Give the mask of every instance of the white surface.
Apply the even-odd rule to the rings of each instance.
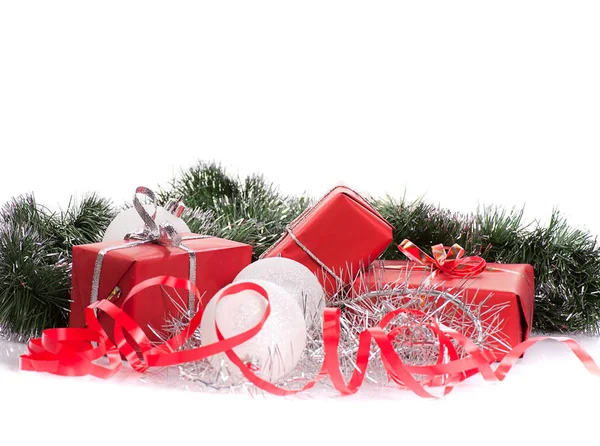
[[[215,394],[181,391],[142,382],[136,373],[126,368],[108,382],[88,377],[64,378],[29,372],[17,372],[17,354],[23,347],[2,343],[0,366],[0,410],[3,435],[8,438],[17,434],[32,441],[45,439],[51,433],[62,432],[59,444],[82,444],[83,435],[92,439],[91,444],[109,444],[116,434],[120,440],[147,441],[151,444],[171,444],[175,441],[202,443],[289,444],[323,444],[324,437],[335,444],[387,444],[391,441],[401,444],[403,439],[423,440],[423,444],[465,445],[476,444],[575,444],[577,440],[587,439],[589,444],[597,443],[597,406],[600,399],[600,378],[589,375],[568,350],[557,343],[547,341],[532,348],[502,383],[487,383],[477,376],[460,385],[443,400],[425,401],[401,389],[377,394],[361,392],[349,397],[323,397],[311,394],[304,397],[279,397]],[[595,339],[578,337],[582,344],[595,359],[600,361],[600,343]]]
[[[559,206],[572,222],[600,233],[595,154],[600,144],[600,57],[600,5],[596,1],[416,2],[332,2],[311,0],[292,4],[274,1],[230,2],[64,1],[0,2],[0,201],[31,190],[48,206],[66,206],[70,195],[95,190],[119,203],[131,197],[136,186],[165,184],[174,173],[201,158],[217,160],[239,173],[262,172],[289,192],[309,191],[316,196],[341,180],[371,194],[421,195],[456,210],[470,211],[483,202],[527,207],[527,216],[546,220],[553,206]],[[405,436],[448,444],[476,444],[477,435],[483,435],[483,443],[496,444],[495,439],[536,444],[564,444],[582,437],[597,443],[597,408],[600,385],[558,346],[536,346],[502,385],[489,385],[473,380],[442,401],[422,402],[401,391],[385,398],[350,397],[318,401],[261,400],[170,391],[118,384],[132,378],[127,374],[109,382],[16,372],[14,352],[0,366],[0,410],[1,444],[19,444],[11,438],[18,434],[30,443],[51,437],[59,444],[84,444],[84,429],[100,444],[118,443],[115,438],[162,444],[185,438],[190,442],[321,443],[326,427],[334,444],[378,444],[385,436],[400,443]],[[600,353],[596,339],[584,343],[598,360]]]

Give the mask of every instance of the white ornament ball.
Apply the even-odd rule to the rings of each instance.
[[[144,223],[142,219],[139,215],[136,209],[132,207],[120,212],[110,224],[107,228],[103,238],[103,242],[123,240],[126,235],[143,229]],[[162,207],[158,207],[156,214],[155,221],[158,225],[166,223],[170,223],[178,233],[190,232],[189,228],[183,220],[169,212]],[[150,216],[154,211],[153,205],[143,205]]]
[[[317,277],[304,265],[291,259],[280,257],[274,257],[259,260],[245,267],[235,278],[233,282],[257,279],[271,282],[283,288],[295,298],[303,312],[308,331],[322,327],[322,319],[325,306],[325,293]]]
[[[292,371],[303,354],[306,341],[306,328],[302,312],[293,297],[282,288],[272,283],[260,280],[247,281],[262,286],[268,294],[271,307],[271,312],[259,333],[233,350],[242,361],[251,363],[258,368],[256,375],[268,381],[275,382],[286,374]],[[266,308],[266,299],[256,291],[248,290],[226,296],[217,303],[223,292],[234,284],[222,288],[210,301],[203,312],[200,328],[201,341],[204,346],[218,341],[215,328],[215,318],[224,339],[247,331],[260,322]],[[209,361],[218,370],[223,370],[233,382],[244,378],[239,368],[230,361],[225,354],[210,356]]]

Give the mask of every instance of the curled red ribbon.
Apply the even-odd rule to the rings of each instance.
[[[460,245],[455,244],[451,247],[446,247],[442,244],[437,244],[432,247],[432,251],[433,257],[430,256],[409,240],[405,238],[397,248],[411,260],[423,266],[431,266],[438,270],[454,276],[462,277],[475,276],[486,270],[486,262],[482,257],[474,256],[464,257],[465,250]]]
[[[154,347],[136,322],[122,310],[106,299],[91,304],[86,310],[87,328],[65,328],[44,330],[42,337],[29,342],[29,353],[21,357],[21,369],[70,376],[92,375],[101,378],[109,378],[123,366],[122,354],[135,371],[144,372],[150,367],[175,365],[204,359],[223,352],[241,371],[247,379],[260,389],[276,395],[291,395],[310,389],[320,380],[328,376],[336,390],[344,395],[354,394],[362,385],[369,360],[372,340],[380,347],[382,361],[390,380],[424,398],[436,398],[427,388],[441,387],[443,396],[447,394],[460,382],[479,372],[488,381],[502,381],[523,353],[534,344],[549,339],[557,340],[570,348],[591,374],[600,376],[600,368],[575,340],[567,338],[538,337],[530,339],[518,345],[506,356],[494,371],[490,365],[496,360],[491,353],[480,349],[468,338],[454,330],[432,322],[427,327],[437,336],[440,347],[437,364],[423,366],[405,365],[394,348],[394,339],[406,326],[394,322],[401,313],[423,314],[416,310],[400,309],[389,312],[377,325],[360,332],[355,370],[347,383],[344,378],[340,365],[338,350],[340,339],[340,309],[326,308],[324,312],[323,336],[325,353],[323,365],[317,376],[300,389],[292,390],[282,388],[257,376],[250,365],[243,362],[232,349],[258,334],[270,314],[269,296],[263,287],[249,282],[240,282],[229,286],[218,299],[247,290],[257,292],[267,301],[266,309],[259,323],[245,332],[225,339],[216,322],[215,327],[218,339],[215,343],[187,350],[180,349],[197,329],[202,318],[202,308],[198,310],[187,326],[167,341]],[[137,284],[124,299],[124,303],[146,288],[160,285],[192,291],[199,303],[200,292],[189,280],[167,276],[159,276]],[[98,321],[97,311],[104,311],[115,321],[112,342]],[[108,357],[108,366],[103,366],[95,362],[104,356]],[[455,346],[460,345],[467,355],[460,358]],[[418,381],[414,375],[425,376]]]

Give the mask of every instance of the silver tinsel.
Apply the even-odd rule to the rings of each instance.
[[[444,325],[460,332],[481,348],[505,346],[508,352],[510,347],[502,337],[500,312],[509,304],[486,306],[489,296],[467,299],[465,291],[469,284],[468,280],[463,281],[460,287],[445,290],[442,283],[429,283],[425,280],[417,287],[407,285],[411,271],[407,270],[393,284],[384,283],[380,276],[366,293],[355,293],[348,287],[340,289],[328,302],[328,306],[338,307],[341,311],[341,334],[338,352],[343,375],[348,379],[357,367],[355,360],[358,346],[359,334],[366,329],[377,325],[383,317],[391,311],[400,308],[417,310],[425,316],[409,313],[401,313],[389,325],[406,328],[397,332],[393,342],[395,350],[405,364],[418,366],[435,364],[441,351],[437,337],[429,327],[432,321]],[[177,366],[178,374],[170,370],[144,376],[146,381],[194,390],[225,392],[246,392],[253,395],[262,394],[261,390],[245,380],[234,380],[227,373],[225,368],[213,367],[207,359]],[[323,363],[324,355],[322,332],[309,332],[305,350],[296,368],[275,384],[286,389],[298,389],[317,376]],[[378,347],[373,342],[363,389],[381,389],[398,386],[391,382],[381,360]],[[186,326],[192,316],[188,309],[180,306],[180,315],[168,321],[162,332],[176,333]],[[318,393],[336,393],[328,379],[324,379],[312,391],[299,394],[306,397]],[[198,329],[195,334],[183,348],[191,348],[202,345]],[[270,361],[278,361],[277,346],[273,346]],[[167,296],[171,290],[163,289]],[[457,344],[458,354],[463,354]]]

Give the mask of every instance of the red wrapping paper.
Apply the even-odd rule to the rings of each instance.
[[[120,297],[111,301],[118,306],[134,285],[146,279],[160,275],[168,275],[189,279],[190,254],[181,248],[169,247],[149,243],[108,252],[104,259],[101,271],[98,300],[106,299],[117,286],[121,291]],[[251,262],[252,247],[244,244],[214,237],[183,240],[183,244],[195,252],[196,260],[196,283],[202,297],[202,302],[206,303],[220,289],[231,282],[240,271]],[[160,288],[155,287],[144,290],[140,298],[127,303],[122,309],[134,319],[152,341],[157,341],[168,336],[163,327],[170,317],[177,317],[181,312],[181,307],[188,309],[188,295],[169,291],[170,297]],[[122,241],[74,246],[73,251],[70,327],[85,327],[85,308],[90,304],[94,267],[99,251],[108,246],[124,245]],[[108,333],[112,333],[112,320],[101,313],[99,320]],[[149,327],[158,332],[158,337]]]
[[[522,264],[500,264],[488,263],[485,271],[478,275],[467,279],[438,271],[431,281],[431,286],[439,290],[448,290],[455,289],[454,294],[469,304],[478,304],[484,301],[482,310],[503,307],[498,313],[500,332],[495,335],[500,340],[490,342],[488,346],[497,359],[501,360],[513,347],[528,339],[532,328],[534,304],[534,271],[532,265]],[[406,284],[412,288],[417,288],[424,283],[432,273],[431,268],[424,268],[410,261],[392,261],[386,260],[373,265],[369,271],[357,278],[352,288],[356,295],[381,289],[382,285]]]
[[[290,228],[297,239],[346,284],[351,283],[358,272],[367,267],[385,250],[392,240],[392,226],[360,195],[348,188],[339,186],[330,192],[314,206],[306,211],[291,224]],[[263,258],[280,256],[298,261],[308,267],[319,279],[329,296],[338,290],[338,283],[333,276],[324,271],[323,267],[299,246],[289,234],[285,235],[263,254]]]

